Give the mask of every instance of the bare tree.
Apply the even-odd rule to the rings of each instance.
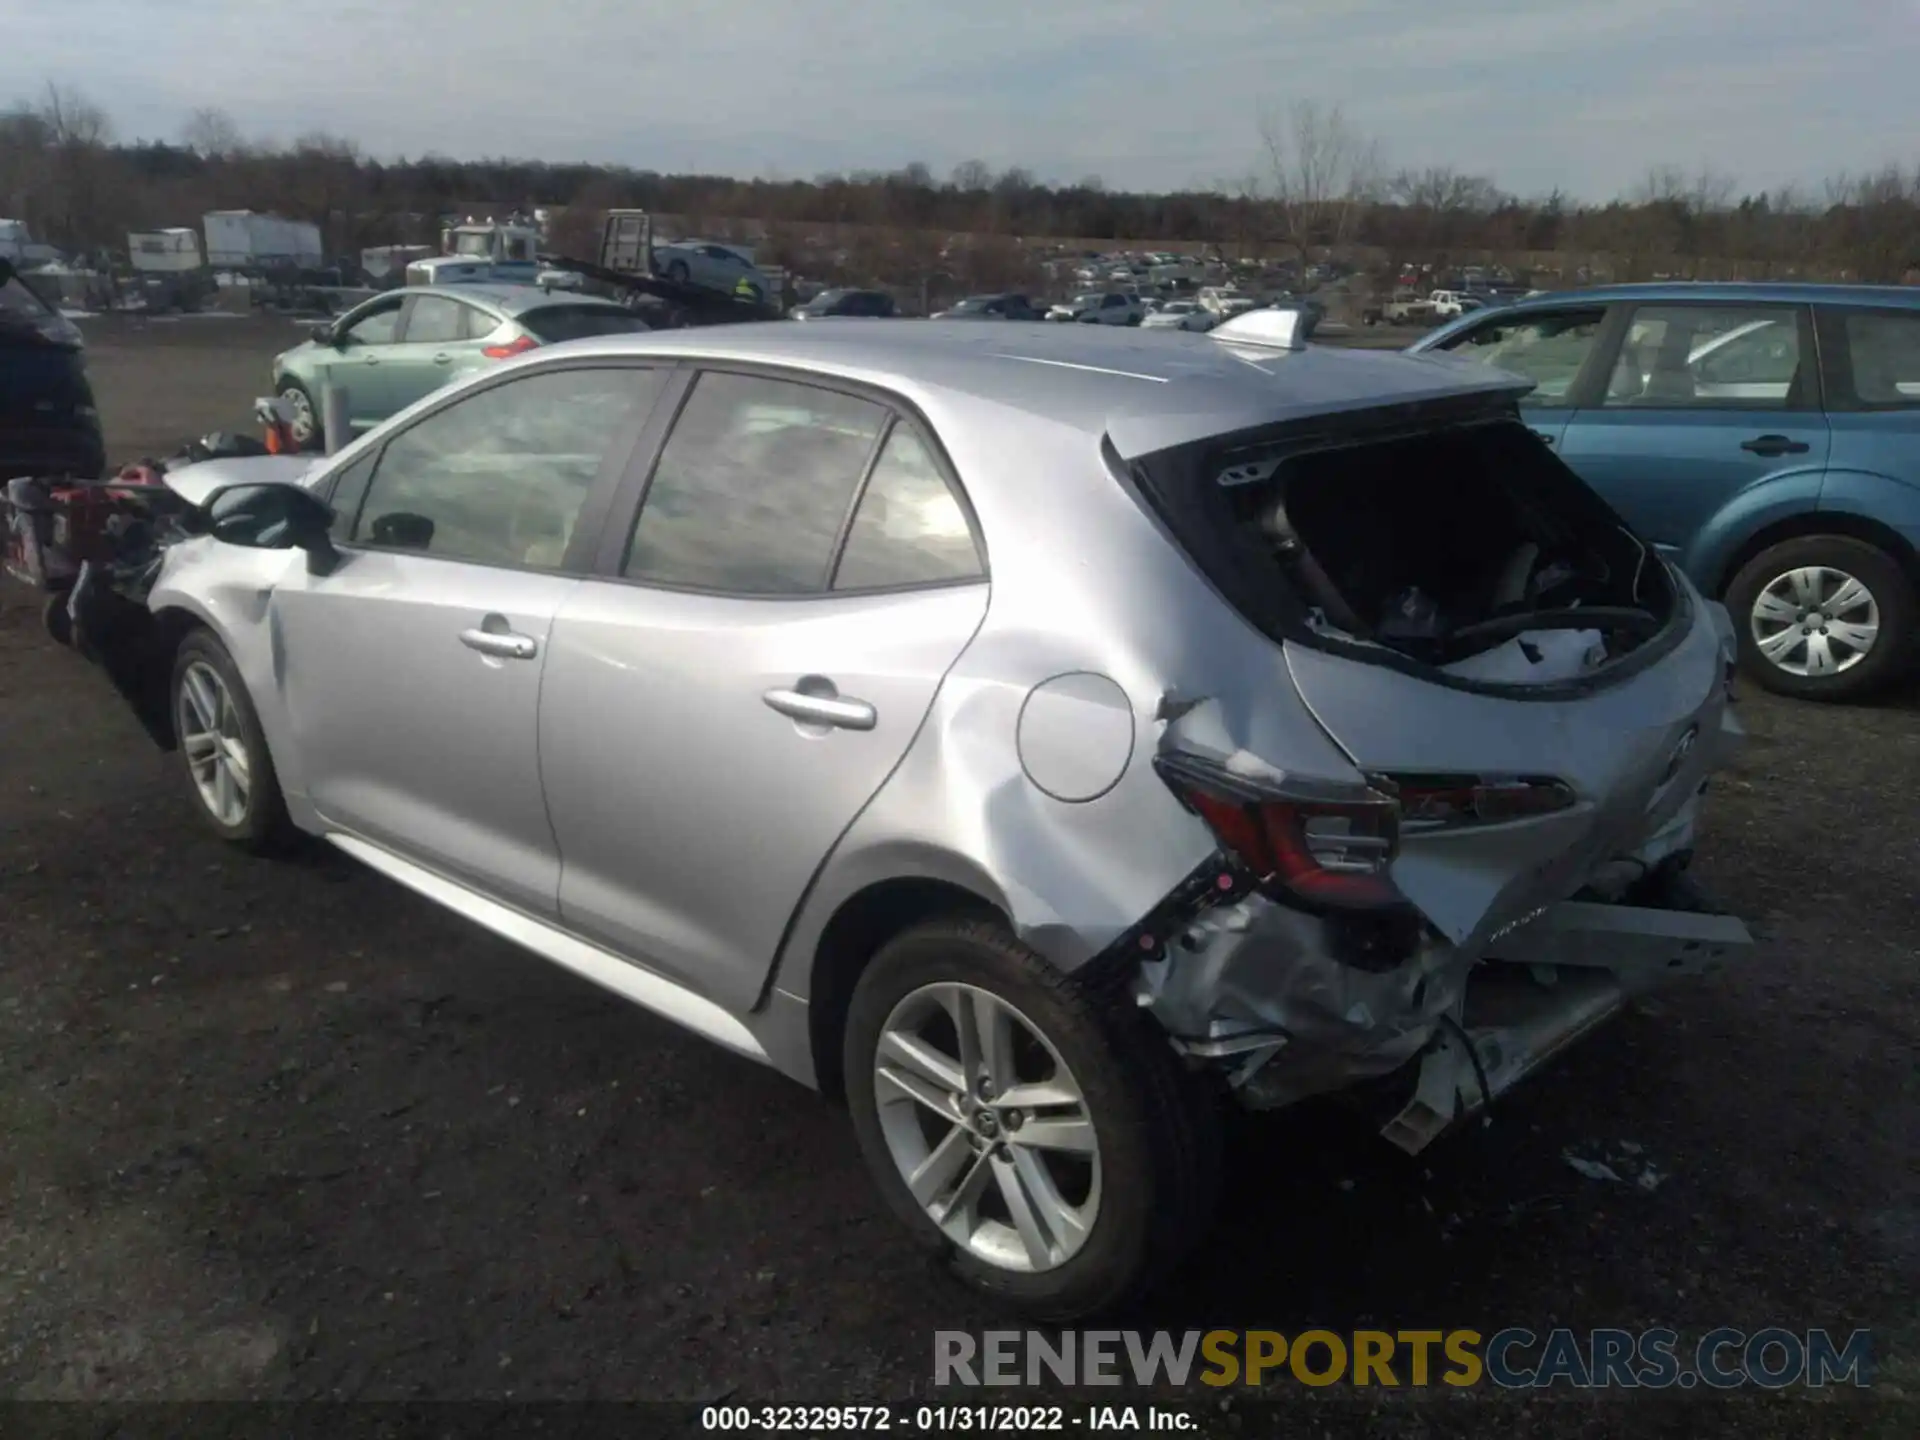
[[[228,158],[245,152],[245,142],[237,124],[229,113],[217,107],[200,107],[191,112],[181,129],[180,137],[183,144],[202,158]]]
[[[112,140],[112,124],[105,111],[74,89],[49,82],[39,112],[52,144],[63,149],[99,149]]]
[[[955,166],[951,174],[950,183],[957,190],[965,192],[981,192],[990,188],[993,182],[992,170],[982,160],[970,159]]]
[[[1297,252],[1304,272],[1315,246],[1338,246],[1351,236],[1361,209],[1377,192],[1380,169],[1379,145],[1350,124],[1338,103],[1327,107],[1313,100],[1295,101],[1284,114],[1268,113],[1259,123],[1267,172],[1260,180],[1274,208],[1279,238]]]

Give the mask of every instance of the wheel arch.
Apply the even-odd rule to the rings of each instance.
[[[1731,549],[1712,574],[1711,596],[1724,598],[1733,580],[1749,562],[1769,548],[1789,540],[1811,536],[1834,535],[1871,544],[1887,553],[1920,588],[1920,557],[1913,544],[1892,525],[1857,512],[1842,510],[1804,510],[1776,519],[1759,528]]]
[[[999,904],[967,885],[928,876],[901,876],[872,882],[845,898],[834,910],[814,947],[808,975],[808,1031],[816,1084],[821,1093],[836,1102],[845,1099],[842,1049],[848,1012],[856,985],[871,960],[892,938],[921,923],[944,917],[976,916],[1007,924],[1010,918]]]

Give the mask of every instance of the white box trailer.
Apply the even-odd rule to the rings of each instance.
[[[147,232],[133,232],[128,235],[129,258],[133,269],[143,274],[181,274],[200,270],[203,266],[199,235],[190,228],[175,227]]]
[[[294,266],[314,269],[322,264],[323,250],[319,228],[313,224],[245,210],[208,212],[203,218],[208,263],[216,268],[239,269]]]

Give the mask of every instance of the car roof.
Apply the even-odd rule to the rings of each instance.
[[[804,326],[766,322],[599,337],[569,343],[567,356],[659,356],[794,368],[891,391],[919,404],[957,395],[1049,423],[1073,426],[1096,438],[1104,434],[1127,459],[1213,436],[1327,414],[1473,395],[1518,397],[1532,382],[1467,360],[1390,351],[1318,347],[1280,350],[1179,331],[1143,333],[1129,327],[1046,326],[982,328],[960,322],[901,320],[881,326]]]
[[[1724,282],[1670,281],[1586,287],[1518,299],[1500,309],[1529,309],[1576,303],[1743,301],[1758,302],[1920,308],[1920,287],[1863,285],[1799,282]]]
[[[401,287],[404,295],[436,295],[459,299],[471,299],[493,307],[511,316],[551,305],[582,305],[598,308],[622,309],[617,303],[597,297],[564,290],[549,291],[538,286],[480,282]]]

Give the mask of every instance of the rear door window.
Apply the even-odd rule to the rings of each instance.
[[[1799,311],[1791,306],[1698,305],[1694,306],[1642,306],[1634,311],[1608,381],[1604,404],[1609,408],[1791,408],[1809,403],[1803,372]]]
[[[907,424],[897,424],[891,432],[869,478],[856,511],[833,580],[835,591],[940,584],[976,578],[984,574],[980,556],[965,512],[920,434]]]
[[[1571,405],[1570,391],[1595,346],[1605,311],[1593,309],[1514,318],[1478,325],[1442,348],[1449,353],[1535,380],[1535,389],[1526,396],[1524,403],[1542,407],[1565,407]]]
[[[660,454],[632,533],[622,573],[628,578],[687,588],[748,595],[797,595],[824,590],[843,521],[889,415],[883,407],[856,397],[790,381],[722,372],[700,374]]]
[[[1844,373],[1849,377],[1850,395],[1835,396],[1837,400],[1872,409],[1920,407],[1920,312],[1869,311],[1837,308],[1830,313],[1839,336]]]

